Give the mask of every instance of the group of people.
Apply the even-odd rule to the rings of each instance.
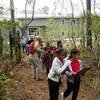
[[[28,47],[34,40],[34,36],[33,35],[29,36],[22,35],[21,37],[20,44],[22,48],[22,52],[28,55],[29,53]]]
[[[65,89],[65,91],[61,93],[61,100],[65,100],[65,98],[67,98],[71,92],[73,92],[72,99],[72,100],[76,100],[77,98],[80,85],[80,82],[81,74],[79,73],[82,69],[82,65],[83,67],[82,61],[79,59],[80,53],[79,49],[75,48],[73,48],[70,52],[69,56],[67,56],[67,52],[66,49],[63,48],[62,41],[57,41],[57,46],[53,46],[49,43],[45,43],[47,44],[43,47],[43,41],[42,37],[38,36],[36,36],[34,40],[30,40],[32,41],[27,44],[29,58],[30,64],[31,64],[33,73],[34,79],[39,80],[40,78],[40,69],[42,66],[42,72],[45,73],[44,69],[46,69],[48,81],[48,86],[49,90],[50,100],[58,100],[59,92],[59,88],[61,81],[61,79],[62,75],[66,75],[67,83],[67,89]]]
[[[67,98],[70,93],[73,92],[72,100],[76,100],[77,98],[78,93],[80,85],[80,81],[81,75],[79,72],[80,72],[81,69],[82,71],[82,61],[80,60],[79,59],[80,52],[79,51],[77,48],[75,48],[71,50],[70,55],[65,61],[64,58],[65,60],[64,49],[60,49],[57,51],[57,55],[54,59],[52,63],[52,65],[50,71],[48,75],[48,80],[49,88],[50,100],[58,100],[59,90],[59,84],[61,77],[61,75],[65,74],[67,77],[67,89],[65,89],[65,91],[61,93],[61,100],[65,100],[65,98]]]

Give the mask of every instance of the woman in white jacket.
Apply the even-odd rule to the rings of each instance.
[[[67,60],[63,65],[63,61],[65,57],[64,54],[65,56],[65,54],[63,49],[58,49],[56,53],[57,53],[57,55],[54,59],[52,63],[52,65],[50,71],[48,75],[48,79],[49,89],[50,100],[58,100],[59,92],[59,83],[61,76],[61,75],[65,70],[70,63],[71,62],[67,62]]]

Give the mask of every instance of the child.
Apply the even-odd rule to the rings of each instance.
[[[48,80],[49,88],[50,100],[58,100],[59,90],[59,82],[61,78],[61,75],[65,70],[69,64],[68,62],[66,65],[66,62],[63,66],[63,61],[65,57],[64,53],[64,49],[61,48],[57,50],[56,53],[57,54],[52,63],[52,65],[48,75]]]
[[[65,74],[66,74],[68,78],[67,83],[67,89],[63,92],[65,93],[61,93],[61,96],[62,100],[65,100],[66,96],[67,98],[71,92],[73,92],[72,99],[72,100],[76,100],[77,98],[80,85],[80,79],[81,73],[80,75],[79,71],[82,70],[82,61],[80,60],[79,59],[80,52],[79,51],[77,48],[73,48],[75,49],[72,49],[70,55],[71,55],[67,61],[66,60],[67,64],[69,62],[70,63],[68,67],[66,69]]]

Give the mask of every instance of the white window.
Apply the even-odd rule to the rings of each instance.
[[[65,22],[65,20],[63,18],[61,21],[62,26]]]

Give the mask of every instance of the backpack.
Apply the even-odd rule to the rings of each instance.
[[[34,52],[34,42],[32,42],[29,46],[29,54],[33,54]]]

